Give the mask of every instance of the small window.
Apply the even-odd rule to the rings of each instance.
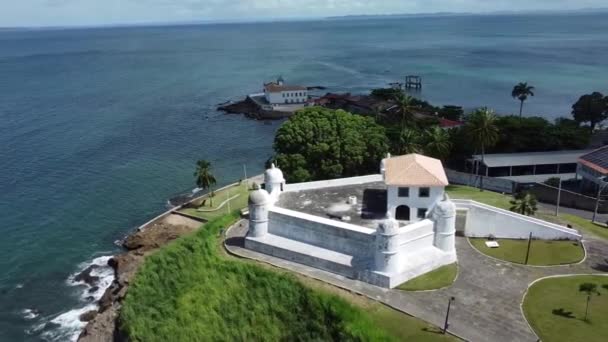
[[[417,211],[417,217],[420,219],[424,219],[426,215],[427,209],[425,208],[418,208]]]
[[[398,190],[398,197],[409,197],[409,188],[405,187],[400,187]]]
[[[422,198],[426,198],[430,197],[430,188],[426,187],[424,187],[419,189],[419,197]]]

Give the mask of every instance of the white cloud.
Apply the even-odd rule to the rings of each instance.
[[[605,0],[414,0],[19,0],[0,0],[0,26],[45,25],[89,25],[123,23],[181,21],[188,20],[214,20],[311,17],[356,14],[379,14],[437,12],[480,12],[514,10],[558,10],[606,6]]]

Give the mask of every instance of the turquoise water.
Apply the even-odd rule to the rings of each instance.
[[[363,92],[401,78],[404,74],[421,74],[424,78],[424,90],[418,95],[439,104],[460,104],[469,108],[488,104],[503,113],[518,111],[518,103],[509,97],[513,84],[526,80],[537,87],[537,95],[526,104],[525,111],[551,118],[568,114],[571,105],[581,94],[597,90],[607,92],[608,14],[568,16],[477,16],[224,25],[98,29],[10,31],[0,32],[0,251],[0,341],[36,341],[41,339],[63,341],[78,333],[79,324],[73,318],[88,305],[86,289],[70,282],[70,276],[93,261],[118,251],[114,242],[142,223],[165,210],[170,197],[193,190],[193,165],[198,158],[211,160],[221,184],[243,177],[243,164],[251,174],[262,172],[263,162],[271,155],[273,135],[280,122],[267,124],[216,112],[215,105],[240,95],[259,91],[262,82],[280,74],[293,83],[328,86],[328,91]]]

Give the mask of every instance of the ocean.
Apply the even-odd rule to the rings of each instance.
[[[290,22],[113,28],[2,30],[0,38],[0,341],[64,341],[76,338],[83,324],[78,322],[78,315],[94,306],[89,297],[98,298],[104,289],[93,291],[73,280],[75,274],[92,263],[103,265],[108,256],[120,250],[115,242],[149,219],[166,210],[170,198],[194,190],[193,168],[197,159],[211,160],[217,178],[222,185],[242,178],[245,165],[250,175],[263,172],[263,163],[272,153],[273,136],[281,122],[262,122],[216,112],[217,104],[261,90],[262,83],[281,75],[290,83],[328,87],[326,91],[362,93],[401,79],[408,74],[422,75],[425,85],[420,93],[413,94],[437,104],[461,105],[470,108],[487,105],[504,114],[518,112],[518,102],[509,96],[513,85],[524,80],[536,87],[536,95],[525,104],[524,115],[541,115],[549,119],[569,115],[571,105],[580,95],[594,91],[608,92],[608,34],[608,14],[470,16],[329,20]],[[96,272],[106,283],[112,280],[110,269],[100,268]]]

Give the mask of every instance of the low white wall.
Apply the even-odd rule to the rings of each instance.
[[[400,228],[398,237],[399,247],[398,253],[404,255],[410,254],[425,248],[434,247],[434,222],[428,219],[427,219],[408,225],[402,228]]]
[[[327,180],[311,182],[302,183],[286,184],[284,188],[284,192],[293,192],[298,191],[315,189],[336,187],[350,185],[362,184],[374,182],[379,182],[384,180],[381,174],[371,175],[337,179],[333,180]]]
[[[467,214],[465,226],[465,235],[469,237],[485,237],[492,235],[497,238],[528,239],[530,232],[534,238],[550,240],[562,239],[579,240],[583,237],[575,230],[563,226],[498,208],[470,200],[452,200],[456,205],[458,210],[466,210]]]
[[[278,207],[274,207],[269,210],[269,233],[327,249],[350,255],[364,257],[371,257],[375,250],[375,230],[359,226],[315,216]]]

